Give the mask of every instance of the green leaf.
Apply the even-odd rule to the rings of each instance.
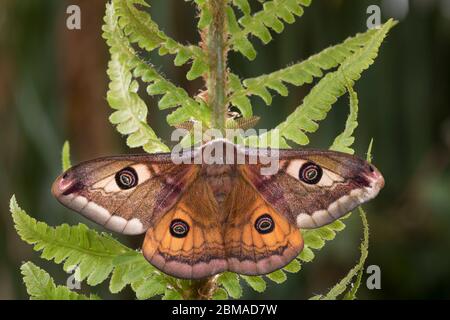
[[[70,227],[66,224],[53,228],[28,216],[18,205],[14,195],[10,203],[10,208],[16,229],[21,239],[30,244],[34,245],[34,251],[41,251],[41,256],[47,260],[52,260],[58,264],[64,263],[64,271],[70,271],[74,266],[78,266],[81,275],[77,280],[84,281],[87,277],[87,283],[93,286],[103,282],[110,274],[113,268],[112,260],[116,255],[126,253],[129,249],[110,237],[105,235],[101,235],[81,224],[77,226]]]
[[[200,77],[207,73],[209,69],[207,63],[203,61],[199,60],[195,60],[192,64],[192,66],[186,76],[188,80],[195,80],[195,79]]]
[[[376,30],[364,47],[358,50],[353,54],[345,59],[339,68],[334,72],[329,73],[318,82],[304,99],[302,104],[282,123],[275,128],[281,135],[281,139],[286,139],[302,145],[308,142],[300,132],[305,134],[315,132],[318,128],[318,121],[325,119],[332,106],[337,100],[341,96],[345,93],[347,85],[353,86],[354,82],[360,78],[362,72],[368,68],[374,61],[377,55],[380,46],[389,31],[395,24],[393,20],[389,20],[381,28]]]
[[[165,294],[167,284],[163,276],[157,275],[155,274],[150,277],[144,280],[140,280],[133,283],[132,286],[133,289],[136,293],[137,298],[141,300],[148,299],[157,295]]]
[[[109,99],[112,107],[122,109],[123,112],[115,112],[110,119],[113,124],[122,124],[118,129],[126,133],[131,132],[135,134],[127,142],[132,146],[138,146],[143,145],[145,150],[149,152],[166,151],[168,150],[156,136],[147,123],[147,108],[137,93],[137,83],[133,78],[141,78],[143,82],[148,84],[147,93],[151,95],[162,95],[158,105],[160,109],[179,107],[176,111],[179,116],[176,120],[172,115],[168,115],[168,122],[172,125],[178,124],[177,120],[182,117],[184,119],[195,119],[202,122],[205,126],[209,125],[211,112],[206,104],[202,101],[198,102],[191,98],[185,90],[176,86],[165,78],[149,63],[136,53],[118,22],[118,14],[113,5],[107,3],[103,36],[110,47],[111,59],[109,71],[111,79]],[[177,62],[186,61],[188,49],[184,48],[177,51],[180,55]],[[201,48],[196,49],[190,49],[201,52]],[[199,69],[198,62],[194,71]]]
[[[306,230],[303,232],[303,236],[305,244],[310,248],[315,249],[317,250],[322,248],[325,244],[325,239],[320,236],[320,232],[321,228],[320,228],[310,231],[312,230]]]
[[[362,273],[364,269],[364,265],[368,255],[369,241],[369,226],[367,220],[366,215],[363,209],[359,207],[359,211],[363,226],[364,234],[363,239],[361,245],[361,255],[359,261],[340,282],[333,287],[326,295],[321,297],[322,300],[334,300],[344,293],[354,277],[357,277],[356,281],[350,291],[346,294],[344,298],[349,299],[354,299],[359,288],[361,281]]]
[[[159,55],[171,54],[176,56],[175,64],[179,66],[184,64],[192,59],[192,67],[187,78],[192,80],[200,76],[202,73],[193,70],[195,66],[206,64],[206,57],[203,52],[199,47],[191,45],[187,46],[181,44],[172,39],[159,29],[158,25],[153,21],[148,11],[140,10],[137,6],[146,7],[151,7],[143,0],[113,0],[112,3],[115,12],[115,16],[119,17],[119,25],[131,43],[135,43],[141,48],[149,52],[159,48]],[[207,13],[204,9],[201,23],[209,23]]]
[[[166,288],[172,283],[177,282],[174,278],[160,273],[146,261],[142,254],[123,245],[105,233],[100,234],[81,224],[71,227],[66,224],[56,227],[50,227],[44,223],[37,221],[20,208],[14,196],[13,196],[10,203],[10,208],[17,232],[23,241],[33,245],[35,251],[41,251],[41,257],[47,260],[52,260],[58,264],[63,264],[63,269],[67,272],[78,266],[74,277],[79,281],[86,280],[89,285],[94,286],[103,282],[112,274],[109,288],[112,293],[116,293],[122,290],[126,285],[131,284],[133,289],[139,290],[139,298],[145,298],[153,293],[149,287],[156,281]],[[154,295],[162,294],[166,291],[155,285]]]
[[[125,281],[125,276],[130,270],[132,266],[131,264],[129,265],[116,266],[113,271],[110,282],[109,287],[110,292],[113,293],[118,293],[124,289],[129,283],[130,282]]]
[[[233,0],[232,3],[242,11],[245,15],[249,15],[251,12],[250,4],[249,4],[248,0]]]
[[[261,293],[265,291],[266,289],[267,285],[265,281],[262,277],[258,276],[247,276],[241,275],[240,277],[254,290],[257,292]]]
[[[48,273],[38,267],[30,262],[26,262],[21,267],[21,272],[23,276],[23,279],[27,289],[27,292],[32,300],[98,300],[99,298],[94,295],[86,296],[72,291],[68,288],[64,286],[56,286],[53,280]]]
[[[227,291],[222,288],[218,288],[214,293],[212,299],[215,300],[226,300],[228,299],[228,295]]]
[[[347,88],[350,98],[350,112],[346,122],[345,129],[341,134],[336,137],[330,149],[331,150],[343,152],[350,154],[354,154],[354,150],[351,147],[355,139],[353,135],[354,130],[357,128],[358,124],[357,120],[358,114],[358,98],[356,92],[349,85]]]
[[[273,39],[269,29],[271,29],[278,33],[282,32],[284,28],[284,23],[291,23],[295,22],[295,16],[299,17],[303,15],[303,7],[309,6],[310,1],[298,0],[274,0],[263,2],[263,9],[250,16],[250,7],[247,1],[233,1],[233,5],[237,6],[244,14],[239,20],[239,24],[232,23],[233,28],[230,28],[231,37],[230,41],[232,49],[240,52],[249,59],[252,60],[257,56],[253,46],[248,39],[248,35],[253,35],[260,39],[265,45]]]
[[[357,298],[356,295],[359,289],[361,284],[362,278],[364,272],[364,268],[361,268],[358,273],[355,282],[351,285],[351,289],[347,291],[348,292],[344,295],[343,300],[354,300]]]
[[[235,75],[231,75],[235,81],[231,87],[232,91],[230,98],[232,104],[239,107],[236,103],[253,95],[259,95],[261,88],[266,88],[271,89],[283,96],[288,95],[288,90],[284,83],[296,86],[301,86],[307,83],[312,83],[315,78],[323,76],[323,72],[334,68],[342,64],[346,59],[365,46],[374,36],[378,32],[374,28],[366,32],[347,39],[342,43],[328,48],[312,56],[306,60],[289,66],[271,73],[252,78],[247,79],[240,83],[239,78]],[[263,101],[271,101],[266,99]]]
[[[373,138],[372,138],[369,145],[368,150],[366,154],[366,159],[370,164],[372,161],[372,154],[373,142],[374,142]]]
[[[283,270],[288,272],[291,273],[296,273],[300,271],[301,270],[301,266],[300,262],[296,259],[293,259],[288,265],[283,268]]]
[[[183,298],[180,293],[175,290],[168,288],[166,288],[164,294],[164,295],[162,298],[162,300],[183,300]]]
[[[151,153],[160,152],[168,152],[169,148],[161,142],[155,133],[147,123],[147,107],[144,102],[135,91],[133,88],[137,83],[132,80],[132,74],[125,64],[122,63],[118,55],[113,55],[109,63],[107,72],[111,80],[107,97],[108,102],[112,108],[118,110],[110,116],[110,121],[117,126],[117,129],[121,134],[128,135],[127,143],[130,148],[143,147],[147,151]]]
[[[271,273],[267,275],[266,276],[271,280],[277,283],[278,284],[280,284],[286,281],[287,279],[287,277],[285,273],[281,270],[277,270],[277,271]]]
[[[303,251],[299,254],[298,259],[299,259],[304,262],[311,262],[315,257],[315,255],[313,251],[308,247],[304,247]]]
[[[242,289],[239,282],[239,277],[236,273],[226,272],[221,274],[218,278],[217,282],[218,284],[223,286],[223,287],[232,298],[237,299],[241,297],[242,295]]]
[[[63,172],[66,171],[71,168],[72,164],[71,165],[70,152],[70,143],[67,141],[66,141],[63,146],[61,158],[62,158],[62,166]]]
[[[207,1],[203,0],[194,0],[195,4],[196,3],[199,10],[199,17],[198,28],[201,29],[207,28],[211,23],[212,21],[212,15],[210,9],[209,9]]]

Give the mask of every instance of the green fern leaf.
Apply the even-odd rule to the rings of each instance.
[[[280,133],[282,140],[290,140],[298,144],[303,145],[308,144],[309,140],[305,133],[315,132],[318,128],[318,121],[325,119],[332,105],[336,102],[338,98],[344,94],[347,83],[353,86],[353,83],[360,78],[362,72],[368,68],[374,61],[377,55],[382,42],[394,24],[394,20],[390,20],[375,32],[365,46],[346,59],[336,71],[328,74],[315,85],[308,95],[304,99],[303,103],[282,123],[275,128]]]
[[[273,30],[277,33],[281,33],[284,28],[284,23],[292,24],[295,20],[295,16],[299,17],[303,15],[303,7],[310,6],[311,0],[275,0],[264,2],[263,9],[250,16],[250,8],[247,1],[235,1],[234,4],[240,8],[245,14],[238,20],[238,24],[234,22],[235,18],[233,19],[228,13],[228,18],[234,20],[230,22],[233,28],[229,28],[231,35],[230,41],[233,50],[240,52],[249,59],[252,60],[256,57],[256,52],[252,44],[249,42],[248,37],[250,34],[256,36],[265,44],[271,41],[272,37],[269,29]]]
[[[97,296],[93,295],[87,296],[72,291],[68,288],[63,286],[56,286],[53,280],[48,273],[38,267],[30,262],[26,262],[21,267],[21,272],[23,276],[23,279],[27,289],[27,292],[32,300],[100,300]]]
[[[67,141],[66,141],[63,146],[61,157],[62,161],[62,167],[63,171],[65,171],[72,167],[70,156],[70,143]]]
[[[223,286],[223,288],[227,291],[228,295],[235,299],[239,299],[242,295],[242,288],[240,284],[239,278],[240,278],[237,274],[229,272],[225,272],[220,275],[217,280],[217,284]]]
[[[129,283],[124,280],[126,274],[130,271],[132,266],[130,265],[127,265],[123,266],[116,266],[113,271],[109,285],[109,289],[111,293],[118,293],[124,289],[128,284]]]
[[[254,290],[257,292],[261,293],[265,291],[267,286],[266,282],[262,277],[258,276],[247,276],[241,275],[240,277]]]
[[[142,280],[138,280],[132,283],[132,287],[135,292],[138,299],[143,300],[148,299],[157,295],[161,295],[165,293],[167,286],[164,276],[154,273],[149,277],[145,278]]]
[[[374,36],[378,32],[374,28],[366,32],[347,39],[342,43],[328,48],[302,62],[297,63],[269,74],[247,79],[241,83],[236,75],[232,75],[233,79],[230,86],[233,92],[230,97],[230,102],[238,108],[241,101],[248,100],[248,96],[259,95],[260,88],[272,89],[282,96],[287,96],[288,90],[284,83],[296,86],[301,86],[307,83],[312,83],[315,78],[322,77],[324,71],[329,70],[336,67],[357,51],[364,47]],[[265,102],[270,102],[265,93],[266,97],[260,96]]]
[[[370,164],[372,161],[372,155],[373,141],[374,143],[373,139],[371,139],[368,149],[367,153],[366,154],[366,159]]]
[[[233,0],[232,3],[235,6],[239,8],[241,12],[245,15],[250,15],[251,11],[251,8],[249,3],[248,0]]]
[[[194,0],[198,8],[199,12],[199,17],[198,28],[201,29],[207,28],[211,23],[212,21],[212,15],[206,0]]]
[[[296,273],[300,271],[301,270],[301,266],[300,262],[296,259],[293,259],[288,265],[283,268],[283,270],[288,272],[291,273]]]
[[[350,147],[353,145],[355,139],[353,135],[354,130],[357,128],[358,124],[357,120],[358,110],[358,97],[356,92],[352,88],[348,86],[347,89],[349,93],[350,99],[350,112],[346,122],[345,129],[341,134],[336,137],[330,149],[331,150],[343,152],[351,154],[354,154],[354,150]]]
[[[133,70],[133,76],[141,78],[145,83],[149,83],[147,89],[147,93],[151,95],[162,95],[158,105],[160,109],[173,108],[179,106],[179,108],[169,115],[167,119],[169,124],[174,125],[191,119],[195,119],[208,126],[210,122],[210,110],[203,100],[197,101],[191,98],[185,90],[176,86],[161,75],[156,70],[151,64],[143,60],[135,51],[131,46],[127,38],[124,34],[118,23],[118,16],[113,5],[107,4],[105,17],[104,19],[105,23],[103,27],[103,37],[107,40],[112,58],[116,61],[114,64],[121,65],[125,74],[127,74]],[[146,123],[141,123],[143,129],[139,131],[131,141],[132,145],[138,145],[144,143],[145,141],[154,142],[154,136],[148,129]],[[117,121],[121,120],[123,115],[119,114],[112,120]],[[149,145],[146,149],[151,150],[153,145]],[[136,91],[132,95],[137,96]],[[141,113],[140,118],[144,118]],[[159,147],[165,149],[163,145]],[[186,59],[184,57],[179,59]]]
[[[117,129],[121,134],[128,135],[127,143],[129,147],[134,148],[143,146],[146,151],[151,153],[160,152],[166,152],[170,149],[161,142],[154,132],[147,123],[147,107],[144,102],[139,96],[137,92],[138,84],[135,80],[132,80],[132,75],[129,69],[120,60],[118,55],[113,55],[109,63],[109,67],[107,72],[111,80],[107,97],[108,103],[112,108],[118,110],[110,116],[111,123],[117,126]]]
[[[369,239],[369,228],[365,212],[362,208],[358,208],[363,225],[364,235],[363,240],[361,246],[361,255],[359,261],[356,266],[351,269],[348,274],[325,295],[320,297],[321,300],[335,300],[346,291],[353,278],[358,277],[353,287],[345,297],[349,299],[354,299],[355,297],[361,281],[361,275],[364,268],[364,264],[366,260],[368,255]]]
[[[109,275],[113,268],[112,260],[116,256],[127,252],[129,249],[107,235],[101,235],[81,224],[74,227],[70,227],[65,224],[55,228],[50,227],[43,223],[27,215],[18,205],[15,197],[11,197],[10,208],[17,232],[24,241],[33,245],[36,251],[42,251],[41,256],[47,260],[52,260],[58,264],[64,263],[64,269],[67,273],[76,265],[80,271],[76,279],[82,281],[86,279],[89,285],[96,285],[104,281]]]
[[[213,300],[227,300],[228,298],[228,294],[226,290],[222,288],[218,288],[214,293],[212,297]]]
[[[150,15],[147,11],[141,10],[137,7],[142,7],[147,9],[151,6],[145,0],[113,0],[112,3],[119,19],[119,24],[121,28],[132,43],[136,43],[139,47],[149,52],[160,47],[159,55],[171,54],[176,55],[175,59],[178,66],[187,63],[187,61],[192,60],[192,67],[187,77],[190,81],[207,72],[208,69],[205,56],[200,48],[193,45],[185,46],[172,39],[159,29],[158,25],[152,20]],[[201,19],[203,24],[209,23],[205,14]],[[205,10],[201,11],[206,14]]]
[[[313,251],[307,246],[306,246],[299,255],[298,258],[300,260],[304,262],[311,262],[315,257],[315,255]]]
[[[52,260],[58,264],[63,264],[63,268],[67,273],[77,266],[75,277],[78,281],[86,280],[87,284],[94,286],[103,282],[112,274],[110,284],[110,292],[115,293],[120,291],[127,285],[131,284],[132,288],[138,291],[138,298],[145,298],[152,295],[163,294],[167,288],[177,281],[173,278],[162,274],[147,262],[141,253],[135,251],[123,245],[107,234],[100,234],[81,224],[71,227],[65,224],[54,228],[27,215],[18,205],[14,195],[10,203],[10,208],[17,232],[23,241],[33,245],[35,251],[41,251],[41,257],[47,260]],[[163,291],[159,286],[153,293],[148,287],[156,281],[164,287]]]
[[[280,284],[286,281],[287,279],[287,275],[282,271],[284,270],[278,270],[276,271],[271,273],[265,276],[268,278],[278,284]]]
[[[183,300],[183,299],[182,295],[178,292],[172,289],[166,288],[164,294],[162,298],[162,300]]]

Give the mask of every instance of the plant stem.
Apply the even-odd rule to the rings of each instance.
[[[226,123],[227,105],[226,101],[227,83],[227,61],[226,57],[228,50],[228,46],[226,24],[226,6],[227,0],[209,0],[207,8],[212,13],[212,21],[206,31],[206,45],[205,50],[208,58],[209,72],[206,83],[208,94],[208,100],[209,104],[212,108],[212,124],[214,128],[224,132]],[[217,288],[217,276],[213,276],[202,280],[192,281],[190,287],[183,294],[184,299],[205,300],[210,300]]]
[[[212,122],[214,128],[224,131],[225,127],[227,108],[226,100],[227,68],[226,54],[228,50],[227,46],[226,15],[226,4],[227,0],[209,0],[209,4],[208,8],[211,12],[212,16],[212,21],[207,31],[207,49],[209,69],[209,73],[207,81],[208,97],[209,102],[213,109]]]
[[[216,280],[218,276],[214,276],[200,280],[192,281],[190,288],[185,293],[184,298],[188,300],[211,300],[213,295],[217,288]]]

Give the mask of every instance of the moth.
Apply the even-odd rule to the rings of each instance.
[[[61,203],[112,231],[128,235],[146,234],[141,251],[149,262],[164,273],[183,279],[199,279],[227,271],[248,275],[258,275],[270,273],[285,266],[301,252],[304,244],[300,230],[321,227],[341,217],[361,204],[375,197],[384,186],[383,176],[373,165],[357,157],[339,152],[315,150],[276,150],[276,169],[270,174],[262,174],[263,169],[268,167],[269,154],[261,155],[259,150],[236,145],[222,138],[208,142],[200,147],[181,151],[179,161],[174,162],[171,152],[148,155],[129,155],[101,158],[85,162],[73,167],[57,178],[52,187],[52,193]],[[245,159],[243,164],[235,159]]]

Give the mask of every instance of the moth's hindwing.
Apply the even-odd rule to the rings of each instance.
[[[297,227],[285,216],[276,211],[271,205],[264,200],[258,192],[247,183],[244,179],[240,178],[236,183],[227,203],[227,207],[230,213],[224,230],[225,248],[229,264],[228,269],[234,272],[249,275],[258,275],[270,273],[285,266],[300,253],[303,248],[303,240]]]
[[[143,252],[146,259],[159,269],[166,273],[180,278],[197,279],[213,275],[224,271],[228,269],[224,247],[222,228],[223,215],[219,213],[217,204],[214,199],[210,187],[200,176],[188,189],[178,203],[153,226],[147,231],[143,246]]]

